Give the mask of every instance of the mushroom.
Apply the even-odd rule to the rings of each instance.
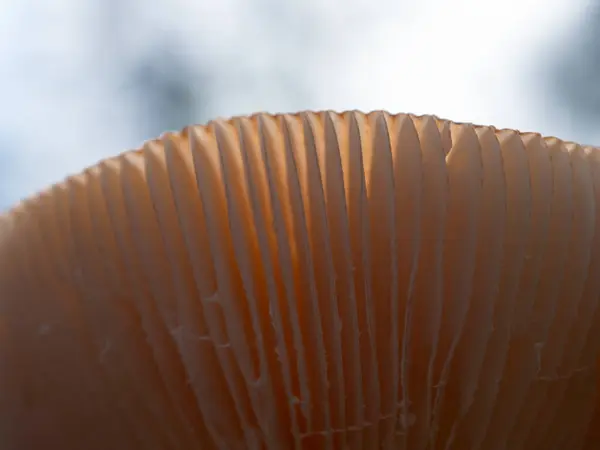
[[[258,114],[192,126],[148,142],[140,149],[103,161],[17,204],[0,218],[0,445],[2,449],[370,449],[441,450],[452,449],[515,450],[600,448],[599,354],[600,348],[600,150],[532,133],[450,122],[433,116],[329,111],[279,115]]]

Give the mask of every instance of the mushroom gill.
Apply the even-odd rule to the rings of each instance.
[[[5,449],[278,449],[531,450],[600,448],[599,354],[600,348],[600,155],[597,149],[529,133],[452,122],[430,116],[325,112],[239,117],[168,133],[138,149],[102,162],[21,202],[0,218],[0,448]]]

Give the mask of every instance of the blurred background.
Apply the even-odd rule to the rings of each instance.
[[[539,132],[583,143],[600,145],[600,5],[591,0],[385,0],[0,0],[0,97],[4,105],[0,112],[0,210],[60,179],[102,159],[140,145],[145,140],[192,123],[203,123],[211,119],[260,111],[289,112],[304,109],[386,109],[392,112],[430,113],[449,119]]]

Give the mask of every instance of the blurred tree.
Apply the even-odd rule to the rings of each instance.
[[[139,61],[127,76],[133,92],[141,130],[144,136],[156,136],[167,130],[178,130],[189,124],[197,123],[203,120],[207,96],[206,94],[209,77],[194,71],[176,51],[177,46],[164,41],[151,48],[149,53],[141,56]]]
[[[197,70],[197,59],[192,63],[184,52],[181,42],[185,37],[178,34],[175,27],[167,26],[168,32],[155,28],[143,11],[148,7],[147,3],[136,0],[96,0],[98,44],[105,59],[104,71],[107,79],[111,79],[114,84],[115,94],[128,102],[134,116],[132,126],[137,130],[136,135],[143,140],[155,137],[167,130],[178,130],[189,124],[203,121],[210,93],[208,71]],[[140,35],[144,43],[140,45]]]
[[[552,65],[550,78],[552,89],[558,101],[567,108],[569,114],[573,119],[573,127],[576,123],[583,130],[588,130],[592,127],[596,127],[600,116],[600,6],[597,0],[589,5],[585,19],[585,23],[578,27],[573,35],[563,48],[554,49],[552,53]]]

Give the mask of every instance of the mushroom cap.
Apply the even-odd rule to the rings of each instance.
[[[21,202],[0,218],[0,446],[4,449],[427,449],[600,449],[599,355],[600,348],[600,150],[535,134],[452,122],[432,116],[328,111],[280,115],[259,114],[216,121],[161,136],[137,149],[103,161]]]

